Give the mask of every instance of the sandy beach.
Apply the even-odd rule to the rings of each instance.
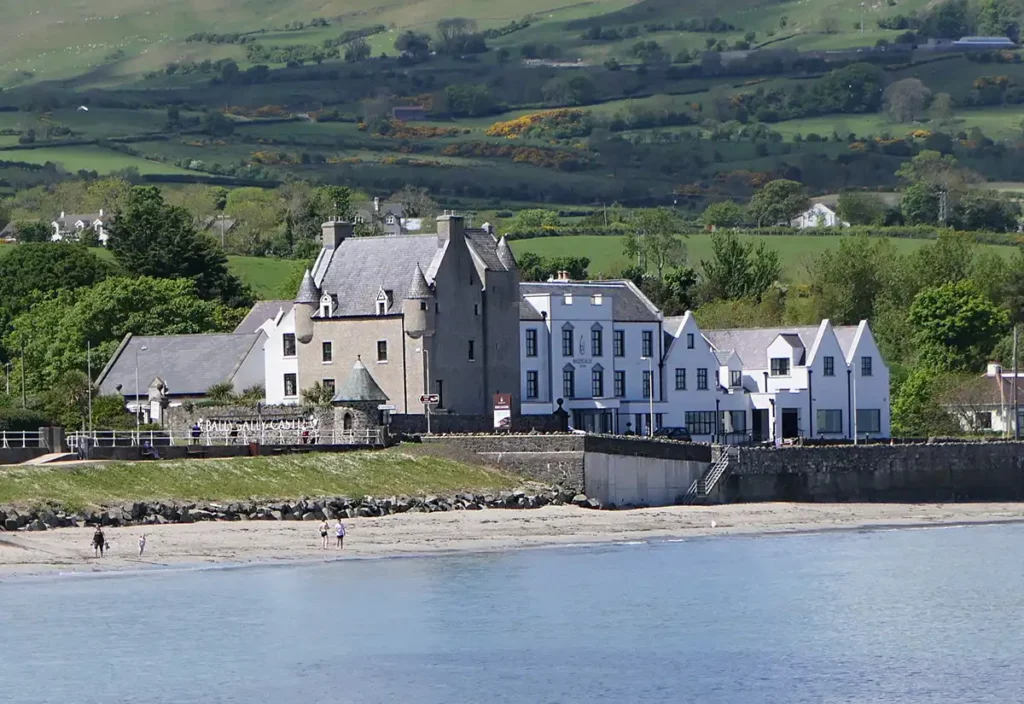
[[[348,535],[344,551],[321,550],[317,522],[229,522],[113,528],[106,531],[110,549],[104,559],[93,558],[90,528],[67,528],[35,533],[0,533],[0,577],[55,572],[91,572],[175,566],[254,563],[484,551],[580,544],[723,535],[762,535],[837,530],[857,530],[1024,521],[1024,504],[795,504],[775,503],[696,507],[673,507],[625,511],[595,511],[566,506],[529,510],[494,510],[398,515],[345,521]],[[145,556],[138,558],[138,537],[148,535]]]

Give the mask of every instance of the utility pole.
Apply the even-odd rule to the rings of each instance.
[[[865,9],[865,2],[861,2],[860,6],[861,10],[860,29],[860,33],[863,34],[865,30],[865,21],[864,17]]]
[[[1013,420],[1014,440],[1020,440],[1019,416],[1018,393],[1018,327],[1015,322],[1013,332],[1013,385],[1012,392],[1013,414]]]
[[[20,340],[21,356],[21,366],[22,406],[23,410],[27,405],[25,371],[25,343],[23,335]]]
[[[92,395],[92,386],[93,382],[91,372],[91,341],[87,341],[87,370],[88,392],[88,432],[91,437],[93,430],[93,418]]]

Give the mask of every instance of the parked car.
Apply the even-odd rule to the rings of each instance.
[[[654,437],[687,442],[693,441],[689,432],[686,427],[663,427],[658,429],[654,433]]]

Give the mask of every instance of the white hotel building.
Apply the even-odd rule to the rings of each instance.
[[[695,441],[718,442],[781,441],[801,437],[842,439],[890,436],[889,375],[866,320],[855,326],[833,327],[827,319],[815,327],[769,328],[702,331],[691,314],[668,319],[629,281],[573,282],[562,279],[545,283],[521,283],[520,341],[522,413],[547,415],[557,409],[560,399],[573,427],[590,432],[649,432],[652,404],[655,427],[686,427]]]

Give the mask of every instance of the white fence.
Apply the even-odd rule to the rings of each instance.
[[[35,448],[41,446],[41,437],[39,431],[0,431],[0,449],[25,448]]]
[[[116,447],[151,446],[155,447],[178,446],[246,445],[253,443],[264,445],[350,445],[371,446],[384,445],[383,429],[351,430],[340,430],[324,433],[318,430],[276,429],[253,430],[244,428],[239,430],[210,431],[174,433],[167,431],[111,431],[75,432],[67,436],[68,447],[73,451],[77,451],[86,444],[92,447]]]

